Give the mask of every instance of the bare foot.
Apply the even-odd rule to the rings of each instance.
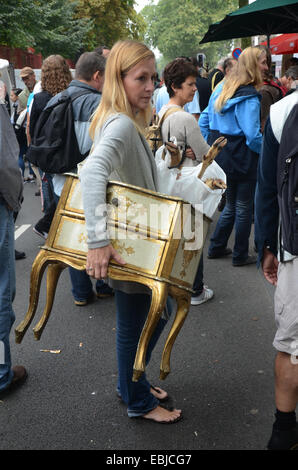
[[[168,398],[168,393],[159,387],[155,387],[151,386],[150,389],[150,393],[155,397],[160,400],[164,400],[164,399]]]
[[[152,410],[148,413],[144,415],[143,414],[143,418],[152,420],[159,423],[173,423],[177,421],[182,418],[181,411],[181,410],[174,409],[173,411],[170,411],[160,406],[157,406],[156,408]]]

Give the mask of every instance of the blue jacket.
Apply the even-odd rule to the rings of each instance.
[[[260,108],[261,96],[252,85],[244,86],[240,86],[232,98],[228,100],[220,112],[214,111],[214,104],[222,90],[223,83],[220,83],[211,95],[208,106],[202,113],[199,120],[199,123],[203,136],[210,145],[221,135],[227,137],[228,143],[216,158],[216,162],[221,166],[230,179],[245,180],[256,179],[258,155],[260,153],[262,141],[262,135],[260,131]]]

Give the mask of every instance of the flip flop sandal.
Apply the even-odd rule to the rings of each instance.
[[[182,420],[183,417],[182,414],[181,415],[174,419],[175,420],[167,421],[158,421],[153,419],[147,418],[146,418],[143,416],[137,416],[130,418],[133,419],[141,419],[149,422],[153,422],[157,424],[166,424],[171,425],[169,424],[174,424]]]

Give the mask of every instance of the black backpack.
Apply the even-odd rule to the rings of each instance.
[[[65,90],[54,104],[45,108],[40,115],[37,121],[31,143],[26,154],[26,159],[31,163],[38,167],[43,171],[49,173],[63,173],[71,170],[88,155],[88,151],[84,156],[80,152],[74,128],[74,121],[72,103],[78,97],[91,92],[89,90],[80,91],[71,95]]]
[[[279,204],[281,221],[280,232],[282,244],[280,248],[281,261],[283,261],[283,249],[294,255],[298,255],[298,103],[293,108],[286,121],[282,133],[278,156],[277,173],[278,200]]]

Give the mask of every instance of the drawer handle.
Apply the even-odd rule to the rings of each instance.
[[[111,201],[114,206],[118,207],[119,206],[119,202],[118,198],[113,198],[112,201]]]

